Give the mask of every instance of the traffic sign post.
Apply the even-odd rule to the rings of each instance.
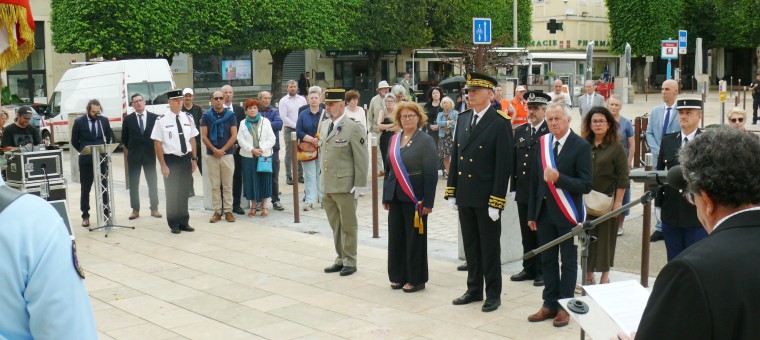
[[[683,55],[687,54],[687,31],[685,30],[679,30],[679,37],[678,42],[679,54]]]
[[[490,18],[473,18],[473,44],[492,44],[492,23]]]
[[[669,80],[673,78],[671,78],[672,70],[671,61],[674,59],[678,59],[678,41],[674,40],[662,40],[661,45],[661,59],[667,59],[668,61],[666,73],[666,79]]]

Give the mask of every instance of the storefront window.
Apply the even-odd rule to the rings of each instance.
[[[252,72],[252,59],[250,51],[245,53],[222,55],[194,55],[193,58],[194,87],[217,87],[229,84],[233,86],[251,86],[253,77]]]
[[[22,100],[28,102],[39,102],[43,103],[47,102],[46,97],[45,56],[45,38],[44,34],[45,28],[45,23],[41,21],[35,21],[36,28],[35,33],[35,48],[26,60],[12,66],[8,69],[7,73],[8,85],[10,89],[11,95],[16,95]]]

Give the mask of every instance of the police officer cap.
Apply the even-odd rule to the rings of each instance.
[[[335,102],[344,101],[345,97],[345,90],[343,89],[329,89],[325,91],[325,102]]]
[[[467,74],[466,77],[465,89],[481,88],[492,89],[498,84],[497,80],[490,76],[483,74],[473,72]]]
[[[695,109],[702,110],[703,107],[701,99],[683,98],[685,99],[678,99],[676,105],[679,110],[682,109]]]
[[[528,91],[526,95],[527,105],[544,106],[548,104],[551,100],[550,96],[540,91]]]
[[[178,89],[172,89],[174,90],[169,90],[167,93],[168,99],[174,99],[183,98],[183,95],[182,90]]]

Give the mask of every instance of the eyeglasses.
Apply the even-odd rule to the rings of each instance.
[[[744,122],[744,118],[732,118],[730,119],[731,123],[740,123]]]
[[[401,120],[412,120],[418,117],[416,114],[411,114],[413,115],[402,115],[400,116]]]
[[[600,125],[608,123],[607,122],[607,120],[592,120],[591,123],[596,125]]]
[[[211,99],[215,100],[219,100],[219,101],[224,99],[224,97],[214,97]]]
[[[146,101],[143,99],[138,99],[140,100],[133,100],[132,103],[138,103]]]

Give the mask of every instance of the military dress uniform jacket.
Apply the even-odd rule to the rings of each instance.
[[[537,150],[540,145],[539,138],[549,132],[546,121],[544,121],[537,128],[536,134],[531,139],[531,132],[532,126],[529,124],[523,124],[515,129],[515,148],[513,168],[510,190],[515,192],[515,202],[527,204],[529,202],[530,182],[530,175],[531,167],[535,159]]]
[[[499,209],[504,209],[506,202],[507,185],[513,168],[513,141],[512,128],[508,115],[490,106],[473,128],[472,121],[474,113],[472,109],[464,111],[459,115],[451,153],[450,174],[445,192],[444,198],[455,197],[457,206],[468,207],[491,207]]]
[[[669,186],[665,186],[659,192],[657,198],[656,205],[661,207],[661,221],[669,225],[676,227],[703,227],[697,216],[696,207],[690,204],[683,196],[682,192]],[[682,144],[682,132],[667,134],[662,138],[660,152],[658,157],[656,170],[667,170],[680,164],[678,158],[678,153]],[[700,134],[701,130],[697,129],[695,136]]]
[[[321,188],[323,193],[349,193],[353,187],[363,187],[367,186],[367,180],[369,159],[366,145],[367,137],[366,132],[360,124],[344,116],[328,135],[329,126],[332,120],[324,120],[320,126],[319,155]]]

